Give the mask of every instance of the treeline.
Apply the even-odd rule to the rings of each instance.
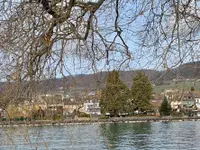
[[[140,112],[144,112],[152,109],[152,106],[150,102],[152,94],[153,89],[151,83],[148,79],[148,77],[142,72],[138,72],[134,77],[133,76],[131,89],[130,89],[120,80],[119,76],[119,72],[114,70],[115,71],[109,72],[107,79],[106,86],[102,91],[100,102],[101,111],[104,116],[107,112],[113,116],[117,116],[121,113],[132,113],[136,111]]]

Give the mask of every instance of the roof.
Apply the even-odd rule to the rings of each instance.
[[[152,100],[163,100],[164,99],[162,95],[157,94],[153,94],[152,96]]]
[[[196,98],[200,98],[200,91],[194,91],[193,93],[193,97]]]
[[[80,104],[76,101],[72,101],[69,99],[63,99],[64,105],[77,105]]]

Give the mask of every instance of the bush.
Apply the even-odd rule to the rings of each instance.
[[[1,121],[6,121],[7,119],[6,118],[2,118]]]
[[[101,115],[99,119],[108,119],[109,117],[110,116]]]
[[[56,114],[53,116],[53,120],[61,120],[62,119],[62,115],[60,114]]]
[[[90,116],[91,115],[83,112],[79,112],[78,115],[78,117],[88,117],[89,119]]]
[[[20,121],[24,121],[24,117],[20,117],[19,119]]]

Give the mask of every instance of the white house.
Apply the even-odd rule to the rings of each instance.
[[[197,109],[200,110],[200,95],[198,93],[194,93],[193,95],[194,97]]]
[[[182,103],[180,102],[182,101],[172,101],[171,103],[171,107],[172,109],[177,111],[178,113],[180,111],[180,107]]]
[[[99,102],[98,100],[89,100],[83,104],[83,111],[88,114],[93,115],[101,115],[100,109]]]

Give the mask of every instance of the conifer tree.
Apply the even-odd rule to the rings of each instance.
[[[195,91],[195,88],[192,86],[190,90],[193,91]]]
[[[151,104],[150,102],[152,94],[152,86],[150,81],[149,81],[147,76],[145,76],[145,74],[141,72],[138,72],[134,78],[133,76],[131,91],[131,109],[134,110],[145,111],[151,109]]]
[[[159,111],[161,116],[169,116],[171,113],[171,106],[168,102],[166,97],[164,97],[164,99],[160,107]]]
[[[120,80],[119,76],[119,72],[114,70],[115,71],[109,72],[107,79],[106,87],[102,90],[101,98],[100,103],[101,110],[102,114],[109,113],[115,116],[119,114],[127,111],[127,103],[129,96],[129,90],[125,84]]]

